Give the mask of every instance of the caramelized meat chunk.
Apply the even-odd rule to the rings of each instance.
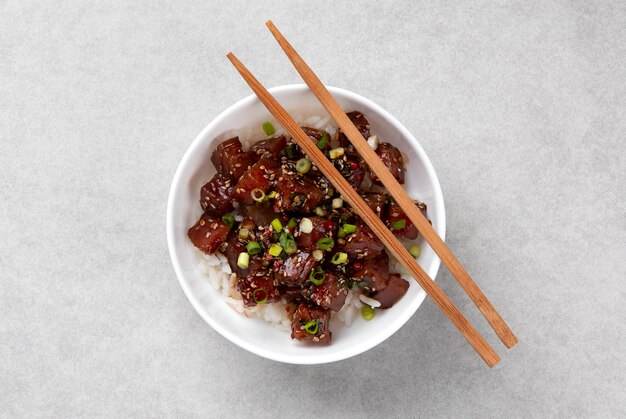
[[[382,290],[374,294],[373,298],[381,303],[380,309],[386,309],[391,307],[405,295],[409,287],[409,282],[400,277],[400,274],[391,274],[388,279],[387,286]]]
[[[203,210],[208,213],[216,216],[220,216],[229,211],[233,208],[232,202],[233,192],[233,187],[231,181],[221,173],[217,173],[212,179],[201,188],[201,194],[200,203]]]
[[[302,127],[302,129],[305,133],[313,142],[317,144],[321,144],[320,142],[324,138],[325,144],[320,148],[323,152],[331,149],[330,139],[331,137],[326,131],[308,127]]]
[[[232,271],[238,275],[238,277],[243,277],[256,274],[264,269],[262,265],[262,261],[261,257],[257,255],[253,256],[250,256],[248,266],[247,268],[241,268],[236,264],[240,253],[247,252],[246,244],[238,238],[236,233],[232,232],[228,237],[225,243],[222,247],[222,252],[226,258],[227,258]]]
[[[348,235],[345,239],[346,242],[343,249],[350,257],[358,259],[369,259],[374,258],[380,254],[384,247],[383,243],[361,219],[356,223],[357,231]]]
[[[212,154],[211,159],[217,171],[232,181],[236,181],[245,173],[252,162],[248,154],[244,152],[240,141],[238,137],[234,137],[219,144]]]
[[[324,191],[317,186],[311,179],[288,172],[290,173],[283,173],[279,178],[276,190],[279,196],[275,210],[279,211],[312,212],[320,203],[324,197]]]
[[[347,113],[347,115],[353,123],[366,141],[370,136],[370,125],[368,121],[363,114],[357,111]],[[356,155],[358,154],[348,139],[343,132],[339,129],[338,136],[339,146],[344,148],[347,155]]]
[[[383,290],[386,286],[389,276],[389,257],[385,251],[382,251],[378,256],[372,259],[361,261],[357,261],[353,263],[352,268],[351,277],[357,280],[359,286],[368,291],[373,292]]]
[[[333,236],[337,228],[335,223],[318,216],[312,216],[307,218],[311,221],[313,228],[310,233],[306,233],[300,232],[296,239],[296,243],[299,248],[312,251],[317,249],[317,243],[320,239]]]
[[[328,343],[331,339],[331,333],[329,329],[330,311],[307,303],[302,303],[298,305],[293,314],[291,326],[292,330],[291,337],[298,340],[319,343]]]
[[[263,304],[278,301],[280,295],[277,288],[275,287],[273,279],[273,273],[260,271],[254,275],[242,276],[238,277],[237,287],[242,296],[245,306],[255,306],[259,304]]]
[[[268,192],[275,178],[278,167],[278,161],[269,153],[265,153],[262,157],[243,174],[234,188],[234,196],[237,200],[251,206],[255,201],[252,196],[252,191],[258,189],[264,193]]]
[[[381,219],[382,219],[386,209],[389,197],[386,193],[366,192],[361,194],[361,196],[373,212]]]
[[[205,253],[210,254],[215,252],[221,244],[225,242],[228,236],[230,230],[228,226],[220,220],[213,218],[209,214],[205,213],[201,217],[197,223],[188,230],[188,236],[194,245]]]
[[[327,272],[323,282],[319,285],[315,285],[309,282],[303,292],[305,298],[321,307],[335,311],[339,311],[344,305],[348,292],[347,288],[345,286],[345,278],[334,274],[330,272]]]
[[[379,144],[378,148],[376,149],[376,153],[390,172],[400,184],[404,184],[405,178],[405,168],[403,162],[401,153],[398,148],[388,143],[384,142]],[[382,184],[374,172],[370,170],[370,176],[373,182],[378,184]]]
[[[254,143],[248,151],[248,153],[252,161],[255,161],[267,152],[271,153],[271,154],[275,159],[279,159],[281,150],[285,148],[287,144],[286,138],[283,136],[279,136],[257,141],[259,142]]]
[[[396,202],[392,200],[387,208],[385,216],[385,223],[390,230],[398,237],[404,237],[410,239],[416,239],[418,235],[418,230]],[[416,203],[421,210],[425,211],[425,204]]]
[[[278,283],[289,286],[302,285],[307,281],[312,270],[318,263],[309,251],[297,251],[285,260],[278,270],[276,276]]]

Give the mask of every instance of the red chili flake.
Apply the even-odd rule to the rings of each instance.
[[[325,230],[332,230],[334,227],[334,222],[330,220],[328,220],[324,222],[323,226]]]
[[[359,270],[357,269],[361,269],[362,265],[362,263],[360,262],[355,262],[354,265],[354,269]]]
[[[358,164],[355,162],[351,162],[350,167],[351,170],[356,170],[358,168]]]

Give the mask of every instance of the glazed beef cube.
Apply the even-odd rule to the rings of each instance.
[[[376,293],[373,297],[375,299],[381,303],[380,309],[386,309],[391,307],[405,295],[409,287],[409,282],[400,277],[400,274],[391,274],[389,276],[387,286],[383,290]]]
[[[248,205],[240,206],[240,210],[243,215],[248,217],[258,226],[267,226],[276,218],[281,218],[280,214],[275,213],[272,208],[267,205],[259,204],[258,203],[254,205]]]
[[[357,280],[359,286],[368,291],[373,292],[379,291],[385,288],[389,277],[389,257],[385,251],[382,251],[378,256],[372,259],[361,261],[357,261],[353,263],[352,268],[351,277]]]
[[[308,341],[318,343],[328,343],[331,339],[331,333],[329,329],[330,314],[329,310],[306,303],[302,303],[298,305],[293,314],[291,327],[292,329],[291,338],[303,341]]]
[[[262,261],[261,256],[258,255],[250,256],[248,267],[244,269],[238,267],[237,262],[240,253],[247,252],[246,246],[244,242],[241,241],[233,231],[228,237],[225,243],[222,247],[222,252],[229,262],[232,271],[238,275],[238,277],[243,277],[255,274],[263,270]]]
[[[233,188],[230,180],[220,173],[217,173],[212,179],[201,188],[201,197],[200,201],[202,209],[206,212],[216,216],[220,216],[229,211],[233,208],[232,204]]]
[[[309,282],[306,289],[303,292],[304,297],[309,300],[322,307],[335,311],[339,311],[344,305],[348,292],[347,288],[345,286],[345,278],[334,274],[330,272],[326,272],[326,276],[323,283],[319,285],[315,285]]]
[[[302,129],[305,133],[314,143],[318,144],[326,134],[326,145],[320,149],[323,151],[326,151],[331,149],[330,139],[331,137],[326,131],[320,130],[314,128],[306,127],[302,127]]]
[[[252,162],[248,154],[243,151],[241,143],[238,137],[234,137],[219,144],[212,154],[211,159],[217,171],[232,181],[236,181],[245,173]]]
[[[312,212],[314,208],[318,206],[324,197],[324,192],[312,180],[300,175],[297,176],[293,174],[284,173],[279,177],[276,189],[280,197],[277,201],[275,209],[281,212],[285,211],[304,212]]]
[[[274,137],[258,141],[259,142],[254,143],[248,151],[248,153],[253,162],[255,161],[268,151],[275,159],[280,159],[280,151],[286,147],[287,142],[284,136],[280,136],[278,137]]]
[[[385,223],[395,236],[400,237],[404,237],[410,239],[416,239],[418,235],[418,231],[399,205],[394,201],[392,200],[387,208],[385,216]]]
[[[370,127],[369,123],[362,113],[355,111],[347,113],[347,115],[354,124],[358,130],[366,141],[370,136]],[[339,146],[344,148],[347,155],[357,155],[356,151],[344,133],[339,130],[338,140],[339,142]]]
[[[254,275],[242,276],[238,277],[237,287],[243,299],[245,306],[255,306],[259,304],[263,304],[278,301],[280,296],[278,290],[274,285],[273,278],[273,273],[266,271],[260,271]]]
[[[295,286],[304,284],[308,279],[313,268],[318,265],[318,262],[313,258],[312,253],[298,250],[298,251],[287,258],[277,271],[276,278],[278,283],[289,286]]]
[[[336,223],[317,216],[308,217],[311,221],[313,225],[313,230],[309,233],[302,233],[301,231],[296,239],[296,243],[299,248],[312,251],[317,249],[316,242],[322,238],[331,237],[335,234],[337,227]]]
[[[360,195],[373,212],[381,219],[382,219],[386,209],[389,196],[385,193],[367,192]]]
[[[278,285],[277,289],[278,289],[280,296],[284,296],[288,301],[302,300],[303,297],[302,292],[302,287],[298,285],[299,286],[294,286]]]
[[[209,214],[205,213],[201,217],[197,223],[188,230],[188,236],[194,245],[205,253],[210,254],[215,252],[221,244],[226,241],[230,230],[229,227],[220,220],[213,218]]]
[[[401,153],[399,149],[392,145],[384,142],[385,143],[380,143],[376,150],[376,153],[390,172],[400,184],[404,184],[405,176],[405,168],[403,162]],[[374,172],[370,170],[370,176],[373,182],[378,184],[382,184]]]
[[[270,153],[266,153],[240,177],[234,189],[234,198],[248,205],[254,204],[255,202],[250,193],[255,189],[259,189],[265,193],[268,192],[274,180],[278,166],[278,161]]]
[[[350,257],[358,259],[369,259],[377,257],[385,247],[380,240],[362,220],[359,220],[356,225],[358,227],[356,232],[348,235],[345,239],[346,242],[343,249]]]

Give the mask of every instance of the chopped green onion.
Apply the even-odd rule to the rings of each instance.
[[[331,262],[336,265],[338,265],[344,263],[348,260],[348,256],[346,253],[342,252],[339,252],[332,256]]]
[[[285,153],[288,159],[293,159],[295,156],[295,149],[292,145],[285,147]]]
[[[324,255],[322,250],[318,249],[317,249],[312,252],[312,254],[313,258],[317,261],[321,261],[323,259]]]
[[[313,224],[311,220],[310,219],[305,217],[304,219],[303,217],[300,223],[300,232],[303,233],[307,234],[312,232],[313,228]]]
[[[328,238],[323,238],[319,239],[316,243],[316,247],[322,250],[328,250],[334,245],[334,241],[332,238],[326,237]]]
[[[273,256],[276,257],[280,256],[280,255],[283,250],[283,248],[278,244],[272,244],[270,247],[268,252]]]
[[[324,281],[326,276],[326,274],[321,267],[318,266],[313,270],[309,276],[309,281],[313,283],[313,284],[317,286],[321,285]]]
[[[256,188],[251,191],[251,196],[253,199],[254,200],[258,202],[262,202],[263,201],[265,197],[265,194],[262,189]]]
[[[343,228],[339,228],[337,235],[337,237],[342,238],[346,237],[347,233],[346,232]]]
[[[237,266],[242,269],[244,269],[248,268],[249,264],[249,254],[245,252],[241,252],[238,257],[237,262]]]
[[[373,319],[375,315],[375,309],[367,305],[364,305],[361,309],[361,314],[364,319],[368,321]]]
[[[332,201],[332,208],[337,209],[342,207],[344,202],[344,200],[340,197],[336,198],[335,197]]]
[[[343,230],[348,234],[353,233],[357,231],[357,226],[352,224],[344,224],[342,227]]]
[[[294,240],[294,236],[290,233],[287,231],[283,231],[280,236],[279,240],[279,244],[285,249],[288,243],[289,242],[293,242]]]
[[[296,227],[297,223],[297,222],[296,218],[292,217],[288,222],[287,227],[291,228],[292,229]]]
[[[254,299],[257,304],[263,304],[267,302],[268,297],[268,293],[265,289],[261,288],[254,290],[253,297]],[[262,292],[261,296],[265,297],[264,298],[260,298],[257,294],[260,292]]]
[[[306,174],[311,168],[311,163],[307,158],[303,158],[299,160],[298,160],[296,164],[296,169],[299,173],[304,174]]]
[[[392,228],[398,230],[402,229],[406,227],[406,220],[404,219],[400,219],[402,220],[399,220],[391,222],[391,224]]]
[[[276,131],[272,123],[268,121],[266,121],[262,126],[263,130],[265,133],[265,134],[269,136],[274,134]]]
[[[292,254],[296,252],[297,250],[297,246],[295,242],[296,241],[289,241],[284,249],[285,253],[290,254]]]
[[[322,217],[326,216],[327,215],[327,211],[324,208],[320,207],[316,207],[314,210],[314,212],[317,216]]]
[[[319,325],[319,321],[317,320],[311,320],[303,325],[303,329],[308,333],[312,335],[314,335],[318,333]]]
[[[271,224],[275,232],[279,233],[282,231],[283,227],[281,221],[277,218],[271,222]]]
[[[227,213],[222,216],[222,222],[225,224],[230,228],[232,228],[235,222],[234,216],[230,213]]]
[[[267,193],[267,198],[272,199],[276,197],[277,196],[277,192],[275,191],[271,191],[268,195]]]
[[[327,133],[325,132],[323,132],[322,137],[316,144],[317,146],[320,150],[324,148],[328,143],[329,141],[329,137]]]
[[[418,258],[419,257],[421,253],[421,249],[419,246],[415,245],[411,245],[408,249],[408,251],[414,258]]]
[[[329,151],[329,155],[330,159],[335,159],[340,157],[344,155],[344,150],[342,147],[338,147]]]
[[[261,246],[258,242],[254,241],[252,241],[247,243],[246,248],[249,255],[254,255],[260,253],[262,250]]]
[[[238,233],[238,237],[242,239],[247,239],[249,234],[249,230],[247,228],[243,227],[241,227]]]

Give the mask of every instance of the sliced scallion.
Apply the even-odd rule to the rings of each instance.
[[[272,123],[268,121],[267,121],[263,123],[262,128],[265,133],[265,134],[269,136],[274,134],[276,131]]]
[[[250,194],[251,194],[252,199],[258,202],[262,202],[264,200],[265,196],[265,195],[264,191],[258,188],[256,188],[252,190]]]
[[[237,262],[237,266],[241,269],[247,269],[249,265],[249,254],[245,252],[241,252],[238,256]]]
[[[314,335],[318,333],[319,325],[319,321],[317,320],[312,320],[302,325],[304,330],[308,333],[312,335]]]
[[[249,231],[248,228],[243,227],[241,228],[240,228],[238,233],[238,237],[242,239],[247,239],[249,235]]]
[[[230,228],[232,228],[235,222],[235,220],[234,216],[230,213],[227,213],[222,216],[222,221],[225,224]]]
[[[280,255],[283,250],[283,248],[278,244],[272,244],[269,249],[268,251],[270,255],[271,255],[275,257],[281,256]]]
[[[299,173],[304,174],[306,174],[311,168],[311,162],[307,158],[303,158],[299,160],[298,160],[296,164],[296,169]]]
[[[363,305],[363,307],[361,307],[361,314],[364,319],[368,321],[374,318],[375,314],[375,309],[367,305]]]
[[[320,150],[324,148],[328,143],[329,141],[329,137],[327,133],[325,132],[323,132],[322,137],[316,144],[317,146]]]
[[[254,241],[252,241],[247,243],[246,248],[249,255],[254,255],[260,253],[262,250],[261,246],[258,242]]]
[[[313,270],[309,276],[309,281],[315,285],[317,286],[321,285],[324,281],[326,277],[326,274],[321,267],[318,266]]]
[[[254,290],[253,297],[256,303],[260,305],[266,303],[268,298],[268,293],[265,289],[261,288]]]
[[[316,243],[316,247],[322,250],[329,250],[334,244],[334,240],[329,237],[325,237],[327,238],[322,238],[317,241]]]
[[[275,232],[279,233],[282,231],[283,227],[281,221],[277,218],[271,222],[271,224]]]
[[[421,253],[421,249],[419,246],[415,245],[411,245],[408,249],[409,253],[415,258],[417,258],[419,257]]]
[[[357,226],[352,224],[344,224],[342,227],[343,230],[348,234],[353,233],[357,231]]]
[[[339,252],[332,256],[331,262],[336,265],[338,265],[344,263],[348,260],[348,256],[346,253],[342,252]]]
[[[400,219],[402,220],[399,220],[391,222],[391,224],[392,228],[397,230],[404,229],[406,226],[406,220],[404,219]]]

